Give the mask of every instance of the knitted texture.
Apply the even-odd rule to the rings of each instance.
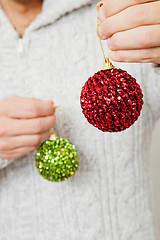
[[[117,133],[103,133],[89,124],[82,114],[79,100],[82,87],[88,78],[100,69],[103,63],[103,59],[96,31],[96,2],[89,0],[45,0],[43,7],[43,11],[26,30],[23,38],[19,39],[17,34],[1,8],[0,15],[0,97],[4,98],[13,94],[28,97],[33,97],[45,100],[50,99],[63,110],[62,114],[57,114],[57,123],[55,131],[57,135],[67,139],[76,146],[79,158],[79,166],[76,174],[67,180],[59,183],[47,181],[40,176],[35,165],[35,152],[27,154],[21,158],[14,161],[0,171],[0,239],[7,240],[89,240],[155,240],[152,213],[150,209],[150,194],[149,186],[150,180],[148,172],[149,163],[147,158],[151,135],[155,120],[160,117],[160,81],[150,64],[113,64],[118,68],[125,69],[135,78],[142,88],[144,95],[144,103],[142,114],[133,126],[123,132]]]

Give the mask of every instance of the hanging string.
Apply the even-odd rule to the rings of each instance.
[[[114,68],[113,64],[110,62],[109,57],[110,50],[108,48],[108,57],[106,58],[104,50],[100,36],[99,31],[99,19],[97,16],[97,33],[99,38],[102,51],[105,62],[104,67],[103,65],[103,69],[109,69]],[[103,5],[102,1],[97,7],[99,10]]]
[[[61,115],[62,111],[59,107],[60,106],[54,106],[53,104],[53,109],[56,110],[56,108]]]
[[[100,42],[101,47],[104,58],[105,61],[106,59],[103,47],[101,39],[99,33],[99,18],[97,18],[97,31]]]
[[[106,58],[104,50],[101,39],[99,33],[99,19],[97,16],[97,31],[100,42],[101,47],[104,58],[105,61],[108,61],[109,59],[110,50],[108,48],[108,58]],[[101,1],[98,6],[97,4],[97,8],[100,9],[103,5],[103,4]]]

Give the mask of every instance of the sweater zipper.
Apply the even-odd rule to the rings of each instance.
[[[23,38],[19,38],[18,41],[18,54],[21,56],[23,56],[25,52],[24,45],[24,43]]]

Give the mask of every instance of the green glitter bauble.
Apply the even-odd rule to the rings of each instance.
[[[72,144],[66,139],[60,138],[55,139],[57,140],[46,140],[38,149],[36,153],[36,165],[39,172],[45,179],[52,181],[61,181],[65,180],[74,175],[74,174],[78,167],[78,155],[75,146]]]

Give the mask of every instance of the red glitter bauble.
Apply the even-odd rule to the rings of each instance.
[[[109,70],[102,70],[94,74],[94,76],[90,77],[85,84],[82,89],[80,100],[83,113],[87,119],[89,123],[96,127],[104,132],[117,132],[122,131],[130,127],[138,118],[140,114],[142,108],[143,102],[143,96],[142,91],[139,85],[133,77],[124,70],[114,68]]]

